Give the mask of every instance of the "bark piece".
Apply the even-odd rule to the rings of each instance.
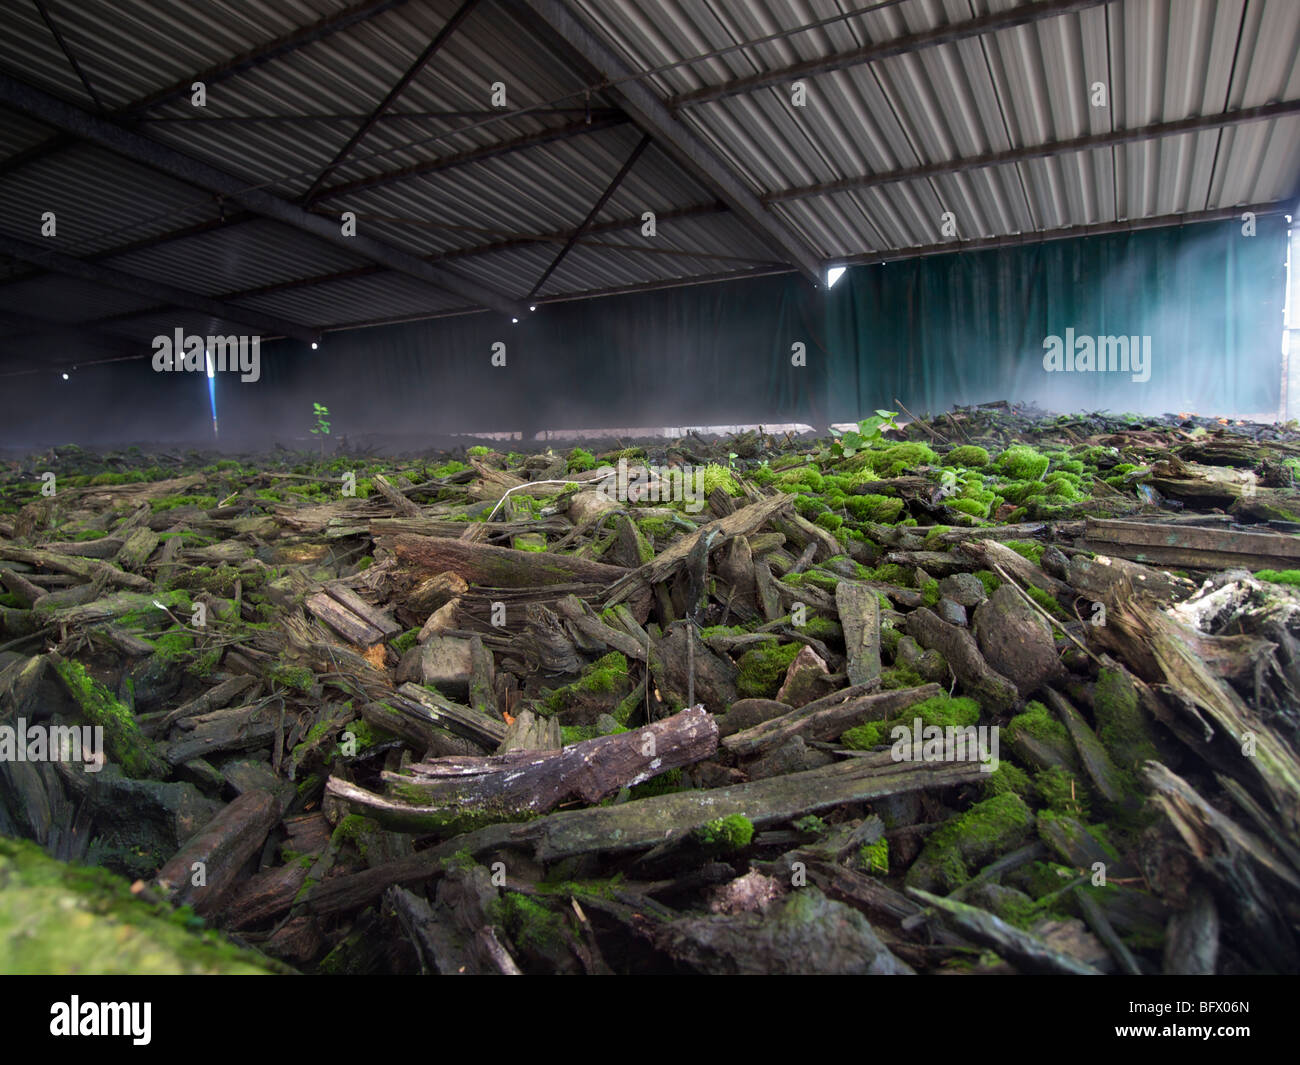
[[[434,726],[464,738],[488,750],[494,750],[505,737],[506,726],[504,722],[483,715],[464,705],[408,682],[400,687],[394,701],[405,705],[414,716]]]
[[[165,747],[163,755],[170,766],[178,766],[195,758],[206,758],[221,752],[253,749],[264,746],[277,734],[277,716],[270,708],[254,705],[214,711],[186,719],[185,724],[191,731]]]
[[[1217,569],[1245,568],[1251,570],[1300,568],[1300,539],[1292,535],[1170,525],[1166,524],[1089,518],[1086,523],[1085,546],[1094,551],[1170,568]]]
[[[386,611],[368,603],[342,582],[332,582],[323,587],[326,593],[353,613],[378,630],[387,638],[400,634],[404,629]]]
[[[410,808],[397,810],[392,802],[371,806],[360,789],[332,777],[327,787],[329,794],[373,810],[378,818],[417,823],[420,813],[438,810],[489,810],[503,817],[543,813],[572,798],[592,804],[671,769],[689,765],[711,756],[717,749],[717,726],[711,715],[702,710],[690,709],[639,729],[573,744],[557,752],[515,751],[481,758],[441,758],[411,765],[410,776],[384,773],[386,782],[400,786]]]
[[[788,713],[795,708],[790,705],[769,699],[757,698],[745,698],[732,703],[725,714],[719,716],[719,737],[724,738]]]
[[[827,898],[816,887],[804,887],[769,905],[765,911],[678,918],[658,928],[653,937],[658,948],[708,974],[811,973],[909,975],[915,971],[891,953],[862,914],[844,904]]]
[[[971,559],[978,568],[992,570],[999,566],[1021,583],[1030,584],[1065,602],[1074,592],[1069,585],[1049,575],[1038,565],[996,540],[984,538],[963,541],[958,548],[959,552]]]
[[[1126,791],[1120,772],[1101,743],[1081,715],[1067,699],[1054,689],[1048,688],[1043,693],[1044,699],[1064,724],[1072,739],[1081,762],[1098,794],[1111,806],[1135,806]]]
[[[258,684],[257,679],[250,675],[241,675],[227,679],[167,713],[165,717],[152,730],[155,735],[164,735],[172,725],[181,720],[224,708],[235,698]]]
[[[905,625],[906,631],[923,647],[939,651],[947,662],[963,688],[988,709],[994,712],[1006,712],[1019,700],[1019,694],[1014,683],[989,665],[969,631],[945,622],[927,608],[919,607],[908,615]]]
[[[880,646],[880,605],[876,592],[865,585],[849,581],[840,581],[836,587],[835,598],[836,606],[843,630],[848,663],[847,672],[850,684],[862,684],[879,678],[881,673]]]
[[[741,508],[716,522],[683,537],[664,550],[653,560],[632,573],[623,575],[609,590],[606,600],[607,604],[619,603],[632,594],[638,584],[656,584],[669,578],[683,564],[705,531],[716,531],[718,535],[713,545],[715,549],[721,546],[723,540],[757,531],[774,515],[793,501],[794,495],[782,494],[766,498]]]
[[[371,482],[387,502],[393,506],[399,516],[420,518],[421,514],[420,508],[403,494],[382,474],[376,474],[371,477]]]
[[[496,750],[497,756],[516,751],[559,751],[563,746],[561,727],[557,719],[534,715],[532,711],[524,709],[508,726],[505,736]]]
[[[367,648],[382,641],[385,635],[382,631],[325,592],[320,592],[306,598],[305,606],[312,614],[350,642],[362,648]]]
[[[1278,907],[1279,894],[1261,876],[1273,878],[1293,894],[1300,889],[1300,875],[1274,856],[1265,843],[1210,805],[1185,781],[1159,763],[1149,762],[1143,774],[1154,791],[1154,799],[1180,836],[1196,863],[1224,898],[1231,901],[1232,910],[1245,932],[1238,946],[1268,966],[1283,970],[1295,956],[1297,939]]]
[[[907,893],[939,910],[951,926],[976,943],[989,947],[1024,973],[1034,974],[1101,975],[1099,970],[1051,947],[1041,938],[1010,925],[984,910],[909,887]]]
[[[1168,922],[1164,947],[1162,971],[1167,974],[1192,975],[1213,975],[1216,971],[1219,951],[1220,923],[1212,894],[1202,885],[1198,884],[1191,891],[1187,909],[1174,914]]]
[[[467,699],[473,667],[473,657],[470,640],[448,636],[432,636],[424,644],[417,646],[419,683],[432,686],[450,697],[458,699]]]
[[[614,628],[598,618],[584,602],[576,596],[569,594],[555,603],[556,612],[586,636],[618,651],[628,657],[644,662],[647,654],[645,642]]]
[[[277,797],[266,791],[252,791],[240,796],[225,807],[160,870],[156,881],[176,905],[190,905],[200,916],[217,912],[232,889],[243,866],[262,846],[270,830],[280,817],[280,806]]]
[[[1051,626],[1016,588],[1004,583],[974,611],[973,624],[978,646],[988,666],[1010,680],[1024,697],[1029,695],[1061,670]]]
[[[251,927],[271,919],[287,911],[307,879],[309,870],[307,865],[296,861],[289,864],[274,867],[259,872],[238,887],[223,909],[223,922],[232,929],[237,930]]]
[[[751,757],[779,746],[795,736],[801,736],[805,740],[827,740],[837,737],[847,729],[867,721],[890,719],[916,703],[938,695],[943,691],[938,685],[931,684],[922,687],[869,694],[861,694],[826,705],[829,697],[723,739],[723,746],[739,757]]]

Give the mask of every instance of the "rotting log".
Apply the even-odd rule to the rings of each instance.
[[[798,735],[806,741],[832,739],[847,729],[864,722],[888,720],[915,704],[941,694],[943,690],[938,684],[928,684],[921,687],[858,695],[809,711],[810,704],[725,738],[722,745],[737,757],[752,757],[777,747]]]
[[[1052,948],[1039,937],[1008,924],[985,910],[909,887],[907,893],[939,910],[950,925],[974,942],[992,949],[1023,972],[1030,974],[1101,975],[1100,970]]]
[[[376,899],[391,883],[412,884],[442,874],[446,862],[462,851],[478,857],[508,848],[531,849],[536,860],[548,863],[566,857],[589,853],[646,850],[730,814],[745,816],[759,829],[852,802],[869,802],[889,796],[971,783],[986,776],[976,763],[897,763],[884,752],[814,770],[706,791],[688,791],[650,797],[616,805],[550,813],[533,821],[495,823],[450,839],[420,853],[358,873],[328,879],[313,887],[303,901],[306,910],[321,915],[356,909]]]
[[[227,805],[198,833],[185,844],[158,872],[156,882],[176,905],[189,905],[200,915],[212,914],[219,910],[230,892],[236,887],[238,875],[247,861],[262,847],[269,832],[281,816],[280,800],[268,790],[249,790]]]
[[[716,530],[717,534],[711,547],[716,550],[732,537],[746,535],[758,530],[776,514],[791,503],[795,497],[789,494],[780,494],[743,507],[728,515],[677,540],[649,562],[631,573],[623,572],[606,597],[606,603],[611,606],[629,597],[639,583],[654,585],[668,579],[680,566],[684,565],[692,549],[707,531]]]
[[[996,712],[1008,711],[1019,699],[1019,693],[1011,681],[988,665],[969,631],[944,621],[926,607],[918,607],[907,616],[906,630],[923,648],[939,650],[959,682],[983,705]]]
[[[1271,568],[1282,569],[1300,568],[1300,538],[1291,535],[1189,526],[1089,518],[1086,523],[1085,546],[1094,551],[1173,568],[1216,569],[1244,568],[1254,570]]]
[[[398,564],[418,572],[438,573],[451,571],[472,585],[498,588],[532,588],[572,582],[608,585],[626,576],[629,572],[624,568],[551,553],[523,551],[458,539],[400,535],[380,538],[378,546],[391,550]]]
[[[382,779],[405,801],[399,802],[370,794],[352,783],[332,777],[327,784],[327,793],[371,814],[383,825],[389,818],[407,826],[419,822],[421,813],[462,812],[468,810],[489,810],[503,819],[546,812],[571,798],[593,804],[662,773],[709,758],[717,749],[718,726],[712,715],[700,709],[689,709],[636,730],[575,743],[555,753],[519,750],[485,757],[440,758],[410,765],[410,775],[385,772]]]
[[[874,590],[856,582],[840,581],[836,586],[835,601],[843,631],[848,662],[847,675],[851,684],[862,684],[879,678],[881,674],[880,639],[880,603]]]
[[[129,573],[106,561],[62,554],[50,550],[24,548],[8,544],[0,544],[0,559],[21,562],[41,568],[72,575],[84,581],[98,580],[134,590],[152,590],[155,584],[147,578],[137,574]]]
[[[894,762],[887,751],[876,755],[803,772],[700,792],[690,791],[651,797],[619,805],[553,813],[536,821],[517,826],[512,839],[533,844],[537,861],[550,862],[578,854],[646,849],[733,813],[746,817],[759,829],[848,803],[867,802],[888,796],[971,782],[985,776],[976,763],[936,764]]]

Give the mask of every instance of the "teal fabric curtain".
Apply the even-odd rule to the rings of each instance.
[[[1245,236],[1238,221],[1055,241],[988,251],[948,255],[850,269],[825,298],[832,407],[836,420],[851,420],[897,399],[914,412],[1001,399],[1035,401],[1050,409],[1159,413],[1184,410],[1207,414],[1274,414],[1280,398],[1280,344],[1285,281],[1286,222],[1277,215],[1258,218],[1256,236]],[[1120,372],[1045,372],[1043,340],[1052,335],[1065,340],[1067,328],[1077,337],[1134,336],[1151,338],[1150,377],[1144,382]]]
[[[309,439],[313,401],[330,407],[334,437],[360,435],[800,422],[819,428],[901,403],[916,414],[997,399],[1035,401],[1048,409],[1272,415],[1279,404],[1287,223],[1275,214],[1258,218],[1256,236],[1246,237],[1238,221],[1058,241],[850,268],[831,291],[785,275],[542,306],[515,326],[498,315],[484,314],[329,334],[318,351],[289,340],[262,345],[262,379],[254,385],[218,376],[215,398],[226,447]],[[0,388],[0,439],[18,444],[175,439],[211,443],[206,383],[187,374],[157,375],[144,360],[94,367],[63,383],[50,374],[10,378]],[[1141,383],[1125,373],[1044,372],[1044,339],[1077,335],[1151,337],[1151,377]],[[493,344],[505,343],[506,366],[492,366]],[[796,344],[803,345],[805,366],[791,363]]]
[[[328,335],[318,352],[288,341],[264,348],[262,387],[251,388],[226,381],[218,397],[224,424],[265,425],[285,417],[308,423],[312,401],[326,404],[335,418],[334,432],[509,431],[573,428],[683,426],[783,419],[787,412],[821,425],[827,419],[827,360],[819,339],[823,324],[818,290],[785,275],[544,306],[515,325],[497,315],[484,314]],[[792,344],[806,345],[806,367],[791,366]],[[505,343],[505,366],[492,365],[493,345]]]

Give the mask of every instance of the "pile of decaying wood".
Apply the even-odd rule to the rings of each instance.
[[[553,455],[512,462],[493,454],[433,481],[375,474],[366,498],[269,500],[256,491],[287,475],[225,471],[217,506],[156,503],[211,491],[214,475],[69,489],[0,520],[0,718],[103,723],[111,766],[96,774],[69,763],[0,762],[0,831],[148,880],[216,925],[305,970],[329,972],[939,971],[1104,972],[1295,971],[1300,860],[1300,595],[1252,572],[1299,569],[1300,541],[1279,522],[1247,528],[1210,509],[1223,503],[1175,458],[1143,482],[1186,504],[1176,516],[1135,500],[1127,516],[946,527],[862,522],[851,539],[800,515],[793,494],[733,477],[741,495],[714,490],[703,513],[610,500]],[[929,724],[998,728],[1001,769],[966,755],[901,755],[879,723],[911,725],[913,709]],[[940,506],[940,480],[922,468],[895,479],[900,497]],[[1227,437],[1235,464],[1254,443]],[[74,526],[101,532],[91,539],[56,535]],[[912,428],[913,439],[934,438],[938,422]]]

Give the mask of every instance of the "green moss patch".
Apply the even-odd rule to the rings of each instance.
[[[975,804],[965,813],[949,821],[928,838],[921,854],[907,874],[907,885],[929,890],[928,884],[950,892],[965,882],[993,857],[1021,845],[1035,826],[1035,817],[1023,800],[1012,792],[1006,792]]]
[[[889,738],[892,728],[900,726],[911,728],[915,719],[920,718],[922,726],[961,727],[978,724],[981,706],[970,697],[953,697],[946,694],[941,694],[914,704],[889,721],[868,722],[845,731],[840,738],[840,742],[851,749],[868,750],[890,742]]]
[[[130,710],[105,687],[89,675],[81,663],[68,659],[55,661],[54,668],[89,723],[103,728],[104,744],[109,759],[119,766],[126,775],[138,779],[153,775],[160,767]]]
[[[692,836],[703,846],[727,852],[743,850],[750,844],[754,831],[754,824],[741,814],[734,814],[707,823],[694,830]]]
[[[187,907],[177,909],[133,894],[129,881],[103,869],[62,863],[47,856],[38,846],[29,842],[0,838],[0,972],[36,975],[139,975],[258,974],[282,971],[285,967],[248,949],[237,947],[210,929]]]
[[[1003,451],[994,461],[994,466],[1005,475],[1015,480],[1040,480],[1049,467],[1049,458],[1033,448],[1025,445],[1015,445]]]
[[[1300,570],[1282,570],[1265,569],[1254,572],[1258,579],[1276,583],[1294,586],[1300,586]]]
[[[974,445],[964,445],[953,448],[944,458],[947,465],[958,467],[975,468],[986,466],[989,462],[989,453],[985,448]]]
[[[739,674],[737,680],[737,690],[740,698],[771,698],[775,696],[791,663],[803,645],[798,643],[753,648],[742,655],[738,661]]]
[[[870,874],[884,876],[889,875],[889,849],[887,840],[883,837],[871,844],[865,845],[860,848],[858,854],[858,863],[863,870]]]

